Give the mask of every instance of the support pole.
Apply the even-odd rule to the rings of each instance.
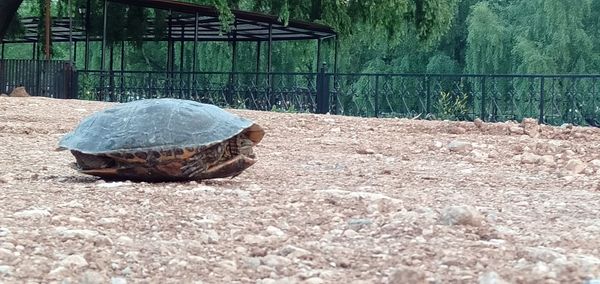
[[[85,70],[89,70],[89,34],[90,12],[90,1],[92,0],[87,0],[86,3],[86,7],[85,14],[86,12],[85,19],[85,57],[84,62],[85,60],[84,66],[85,64],[84,68]]]
[[[195,19],[194,36],[193,53],[192,72],[196,72],[197,51],[198,31],[198,23],[199,25],[198,13],[195,13]]]
[[[73,56],[74,58],[73,51],[73,47],[72,28],[72,21],[71,4],[71,0],[68,0],[67,3],[67,10],[69,22],[69,62],[73,63]]]
[[[5,50],[5,43],[3,42],[1,46],[1,53],[0,58],[3,59],[4,59],[5,55],[4,56]]]
[[[268,75],[271,71],[272,63],[272,24],[269,24],[268,39],[268,62],[267,71]]]
[[[181,38],[180,49],[180,54],[179,67],[179,71],[182,72],[184,71],[184,66],[183,68],[184,62],[184,40],[185,42],[184,34],[184,30],[185,28],[182,24],[181,31],[181,35],[180,40]]]
[[[335,36],[335,40],[334,57],[334,66],[333,70],[334,74],[337,74],[338,60],[338,55],[339,41],[337,36]]]
[[[261,42],[259,41],[257,41],[256,56],[256,76],[255,81],[256,85],[258,85],[259,75],[258,73],[260,72],[260,62]]]
[[[102,39],[101,60],[101,72],[105,71],[105,51],[106,47],[107,27],[107,18],[108,0],[105,0],[103,11],[103,35]]]
[[[317,42],[317,52],[316,61],[315,72],[318,72],[319,66],[319,65],[321,62],[321,49],[322,39],[318,39]]]
[[[46,60],[50,60],[50,47],[51,27],[51,3],[50,5],[51,0],[46,0],[45,3],[45,54],[45,58]]]

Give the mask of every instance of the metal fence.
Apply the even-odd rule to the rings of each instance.
[[[388,117],[413,117],[439,119],[472,120],[478,117],[486,121],[520,120],[526,117],[534,117],[545,123],[554,124],[571,123],[581,125],[596,124],[600,117],[600,75],[443,75],[421,74],[362,74],[328,73],[324,69],[316,73],[261,73],[239,72],[176,72],[172,73],[119,71],[110,72],[90,71],[78,71],[79,98],[122,102],[146,98],[172,97],[190,99],[214,104],[225,107],[283,111],[329,113],[353,116]]]
[[[0,60],[0,93],[4,93],[9,94],[15,87],[24,86],[28,93],[33,96],[43,96],[57,98],[72,98],[76,97],[77,86],[75,71],[72,65],[67,61],[27,60]]]

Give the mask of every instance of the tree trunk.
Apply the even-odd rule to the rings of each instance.
[[[23,0],[2,0],[0,3],[0,41],[4,38],[6,32],[12,20]]]

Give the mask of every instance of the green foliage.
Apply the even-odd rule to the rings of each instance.
[[[440,116],[439,119],[452,119],[454,120],[459,119],[463,119],[467,116],[468,110],[468,94],[464,93],[459,95],[455,95],[450,92],[445,92],[441,91],[439,96],[437,104],[438,108],[438,112]]]

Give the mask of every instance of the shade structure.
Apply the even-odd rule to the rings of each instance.
[[[170,22],[170,34],[165,34],[160,38],[156,38],[154,32],[155,22],[152,18],[147,20],[147,28],[142,40],[152,40],[165,41],[170,39],[178,41],[270,41],[308,40],[315,39],[324,39],[336,37],[336,32],[329,26],[297,20],[291,20],[286,24],[279,20],[277,16],[237,10],[232,11],[234,18],[227,32],[221,29],[222,24],[219,19],[219,11],[213,6],[209,6],[169,0],[107,0],[114,3],[166,10],[173,13]],[[69,19],[54,17],[52,21],[52,42],[86,41],[85,27],[75,24],[70,24]],[[25,35],[15,38],[4,38],[3,43],[15,43],[36,42],[38,38],[38,32],[39,18],[32,17],[21,19],[25,29]],[[95,35],[89,34],[89,41],[102,41],[102,35]],[[198,17],[196,22],[196,13]]]

